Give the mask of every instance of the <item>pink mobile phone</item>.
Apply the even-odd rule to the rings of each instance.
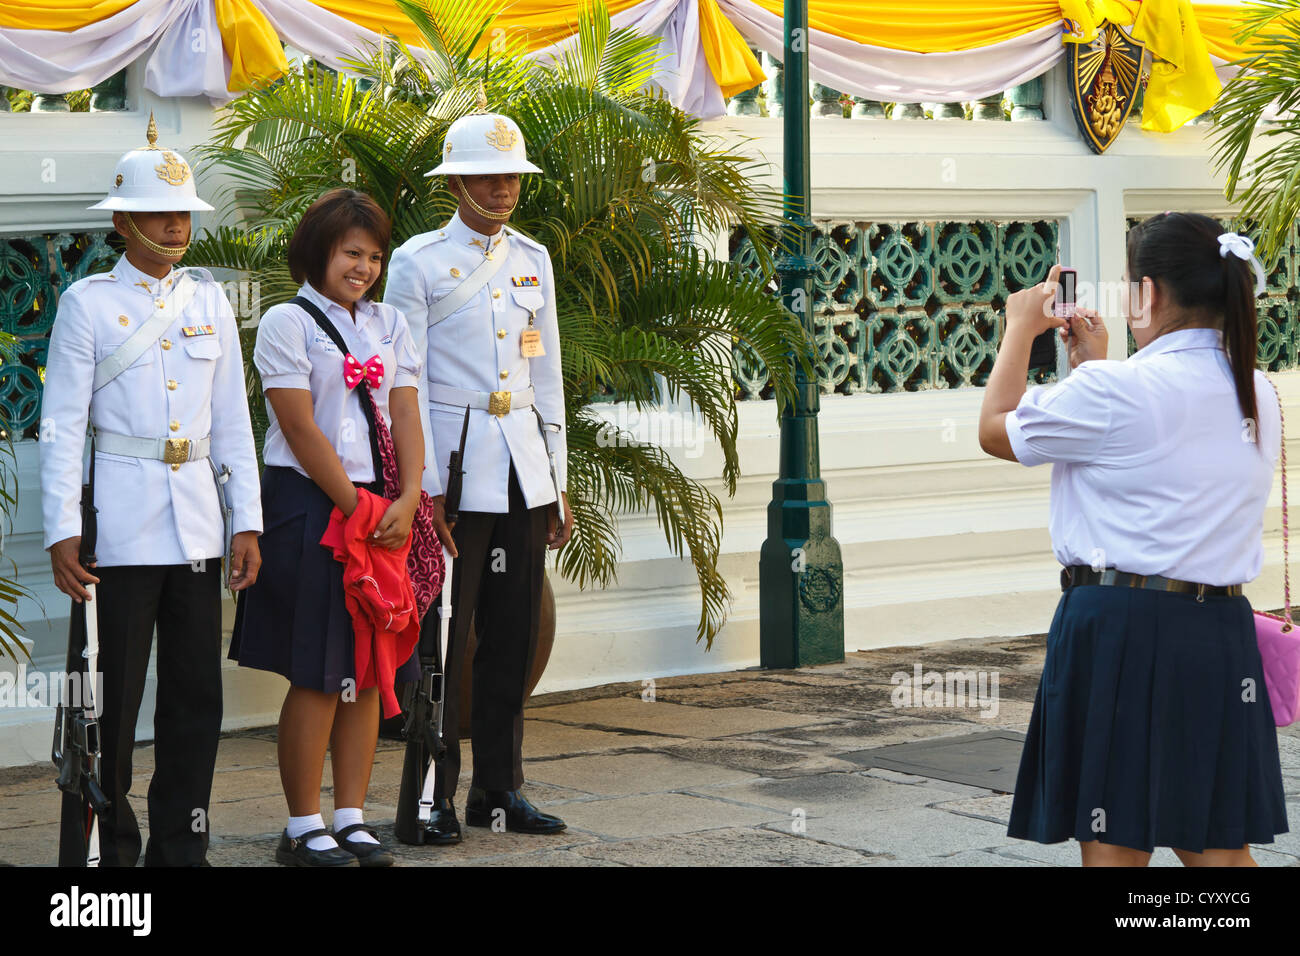
[[[1077,272],[1071,268],[1062,268],[1059,273],[1057,290],[1054,305],[1054,316],[1064,318],[1072,318],[1075,312],[1076,296]]]

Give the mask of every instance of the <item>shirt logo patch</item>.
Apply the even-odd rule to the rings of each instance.
[[[388,345],[392,343],[392,335],[385,335],[381,340],[381,344]]]
[[[516,287],[535,287],[541,285],[537,276],[513,276],[511,279],[512,285]]]
[[[198,326],[183,327],[181,331],[184,336],[188,337],[212,335],[216,333],[213,325],[200,325]]]
[[[330,338],[322,331],[317,331],[314,338],[315,344],[321,347],[326,353],[340,354],[338,349]]]

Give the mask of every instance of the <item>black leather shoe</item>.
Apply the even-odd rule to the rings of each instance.
[[[461,828],[451,799],[443,797],[435,799],[429,823],[422,827],[423,843],[433,845],[452,845],[461,842],[462,836]]]
[[[319,828],[303,834],[297,838],[290,838],[285,829],[275,854],[277,862],[290,866],[332,867],[339,866],[359,866],[358,857],[339,847],[321,850],[313,850],[308,847],[308,840],[320,836],[332,836],[325,828]]]
[[[494,819],[504,819],[505,829],[512,832],[544,834],[560,832],[566,828],[565,823],[557,817],[543,813],[533,806],[518,790],[498,791],[472,787],[469,792],[465,809],[467,825],[478,827],[492,827]]]
[[[371,843],[364,841],[356,841],[349,839],[350,834],[361,830],[378,840],[377,832],[363,823],[353,824],[336,831],[333,835],[341,848],[355,856],[362,867],[375,867],[392,866],[395,862],[394,854],[380,843]]]
[[[415,846],[426,845],[452,845],[461,842],[461,828],[452,802],[448,797],[435,798],[429,822],[421,825],[418,819],[404,823],[395,827],[395,836],[402,843]]]

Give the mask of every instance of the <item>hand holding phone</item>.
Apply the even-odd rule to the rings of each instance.
[[[1055,317],[1070,319],[1074,316],[1076,307],[1077,271],[1072,268],[1062,267],[1059,273],[1054,304],[1054,313]],[[1068,334],[1073,335],[1073,327]]]

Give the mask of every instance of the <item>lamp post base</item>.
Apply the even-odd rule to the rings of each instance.
[[[844,657],[843,568],[840,547],[832,535],[831,506],[826,499],[824,482],[819,479],[779,479],[773,483],[773,499],[768,508],[768,536],[760,550],[760,661],[762,667],[784,669],[840,662]]]

